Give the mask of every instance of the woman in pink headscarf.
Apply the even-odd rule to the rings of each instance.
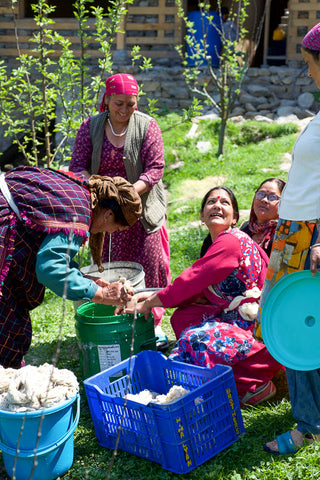
[[[169,258],[170,258],[168,236],[166,228],[166,199],[162,181],[164,169],[164,152],[161,132],[156,120],[137,110],[139,88],[136,80],[132,75],[120,73],[107,78],[106,89],[100,107],[100,113],[85,120],[81,125],[76,137],[69,169],[76,173],[81,173],[88,177],[93,174],[124,177],[130,181],[141,196],[143,208],[141,219],[130,229],[112,234],[111,243],[111,251],[109,252],[109,235],[106,235],[101,261],[132,261],[140,264],[144,267],[146,287],[165,287],[170,281]],[[168,345],[168,341],[160,326],[164,309],[158,308],[153,311],[158,339],[157,349],[165,349]]]

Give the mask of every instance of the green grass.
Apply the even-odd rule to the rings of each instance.
[[[279,167],[283,154],[291,150],[297,131],[297,126],[292,124],[281,125],[250,121],[238,126],[230,122],[227,132],[225,153],[221,158],[216,157],[217,147],[217,135],[219,124],[217,120],[200,121],[195,138],[185,138],[191,127],[191,122],[186,122],[166,130],[165,125],[166,117],[160,117],[159,122],[164,131],[163,135],[164,139],[166,167],[164,180],[170,194],[170,201],[182,197],[181,186],[186,179],[200,180],[208,176],[223,176],[227,178],[225,183],[234,190],[241,208],[249,208],[252,200],[252,193],[265,178],[273,176],[286,177],[286,173],[281,171]],[[211,149],[205,154],[200,153],[197,147],[198,140],[211,142]],[[178,116],[174,114],[169,114],[169,122],[178,122]],[[183,167],[171,170],[171,166],[183,161]],[[178,201],[173,205],[176,209],[182,203]],[[169,222],[171,212],[169,207]],[[197,207],[201,206],[199,201]]]
[[[213,122],[200,122],[201,136],[195,139],[184,139],[191,125],[186,123],[176,126],[171,126],[180,119],[176,114],[158,118],[163,131],[167,166],[164,178],[170,194],[170,202],[168,210],[168,225],[170,230],[171,268],[173,278],[198,258],[201,244],[207,232],[199,226],[193,227],[188,223],[199,219],[200,198],[183,200],[182,182],[188,179],[200,180],[209,175],[225,175],[225,183],[235,191],[241,208],[250,208],[254,190],[263,179],[273,176],[280,176],[285,179],[287,174],[279,169],[283,153],[291,151],[296,135],[294,126],[278,126],[248,121],[243,127],[231,125],[227,136],[225,156],[216,158],[217,142],[217,125]],[[295,426],[288,400],[284,399],[255,408],[249,408],[243,411],[246,434],[231,446],[187,475],[178,475],[162,469],[160,465],[121,451],[117,452],[110,478],[116,480],[185,480],[308,480],[320,479],[320,445],[312,445],[293,456],[285,457],[270,456],[262,448],[263,443],[272,439],[277,435]],[[25,359],[28,363],[37,365],[54,360],[58,344],[60,349],[57,367],[72,369],[81,380],[77,344],[75,335],[73,303],[69,301],[64,302],[47,290],[44,303],[32,312],[33,332],[32,346]],[[81,416],[79,425],[74,435],[75,453],[73,466],[63,480],[106,480],[112,452],[98,445],[81,381]],[[196,147],[196,143],[199,139],[212,142],[212,149],[208,155],[201,155]],[[170,325],[170,315],[173,310],[168,310],[164,318],[163,326],[173,345],[174,338]],[[171,171],[167,168],[179,160],[184,162],[182,167]],[[62,320],[62,334],[60,344],[58,338]],[[63,320],[63,307],[66,314]]]

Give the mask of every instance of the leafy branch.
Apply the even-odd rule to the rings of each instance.
[[[175,0],[178,7],[178,15],[185,23],[187,30],[185,38],[187,48],[186,52],[181,44],[176,48],[183,62],[185,80],[192,93],[201,98],[204,102],[213,106],[221,119],[219,137],[218,156],[223,154],[227,122],[231,112],[240,93],[242,82],[250,65],[253,55],[248,45],[258,45],[258,37],[261,33],[261,28],[258,27],[254,41],[247,42],[248,31],[245,27],[247,16],[247,9],[250,4],[250,0],[233,0],[233,8],[230,13],[230,19],[235,27],[235,38],[228,37],[225,31],[222,12],[222,0],[217,0],[218,6],[218,19],[211,14],[210,3],[206,0],[198,3],[201,19],[201,27],[200,40],[194,25],[185,14],[184,7],[182,0]],[[209,28],[213,28],[221,40],[222,48],[220,52],[216,51],[219,65],[215,68],[212,64],[212,57],[209,52],[208,36]],[[203,75],[208,75],[211,81],[203,81]]]
[[[72,42],[55,29],[55,21],[50,17],[56,8],[47,4],[45,0],[37,0],[32,6],[36,28],[30,40],[34,46],[28,53],[22,53],[18,31],[16,11],[17,0],[11,0],[11,7],[17,50],[17,66],[10,71],[2,60],[0,64],[0,121],[5,127],[5,135],[12,138],[29,165],[45,163],[47,167],[65,164],[71,157],[70,139],[74,138],[81,122],[85,118],[95,112],[103,83],[103,78],[112,71],[112,49],[117,33],[121,31],[122,20],[127,13],[127,6],[134,0],[112,0],[109,4],[106,12],[100,7],[92,7],[93,0],[76,0],[74,4],[74,16],[78,23],[78,36],[80,40],[79,55],[74,54]],[[101,54],[97,59],[98,68],[93,75],[88,67],[88,58],[87,49],[93,43]],[[150,60],[144,59],[142,68],[150,68]],[[135,49],[134,56],[136,62],[139,55]],[[91,12],[94,18],[89,18]],[[56,146],[56,136],[58,141]]]

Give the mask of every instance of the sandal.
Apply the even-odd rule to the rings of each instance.
[[[295,429],[296,430],[288,431],[276,437],[277,447],[278,445],[278,450],[274,450],[266,444],[263,447],[265,451],[274,455],[283,455],[294,454],[307,444],[311,444],[315,441],[319,441],[319,435],[313,435],[308,433],[304,434]],[[299,432],[303,443],[299,444],[295,444],[291,434],[291,432]],[[298,441],[297,437],[295,441]]]
[[[166,335],[162,335],[164,336],[158,336],[156,343],[156,347],[157,351],[164,351],[168,349],[169,348],[169,344],[168,339]]]
[[[274,397],[276,393],[276,387],[271,380],[252,392],[247,392],[243,397],[239,398],[241,407],[250,406],[255,406]]]
[[[278,447],[278,452],[277,450],[273,450],[265,444],[264,445],[263,447],[266,452],[276,455],[282,455],[293,454],[297,452],[302,446],[297,446],[293,441],[290,431],[288,431],[276,437],[276,439]]]
[[[164,351],[168,349],[169,348],[169,344],[167,336],[166,336],[161,327],[162,326],[156,326],[155,329],[155,334],[157,338],[156,343],[156,347],[157,351]]]

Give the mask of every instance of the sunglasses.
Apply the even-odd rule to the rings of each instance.
[[[255,193],[255,198],[259,200],[263,200],[266,196],[267,198],[267,200],[271,202],[276,202],[280,200],[280,198],[278,195],[274,194],[268,194],[264,192],[260,191],[259,191]]]

